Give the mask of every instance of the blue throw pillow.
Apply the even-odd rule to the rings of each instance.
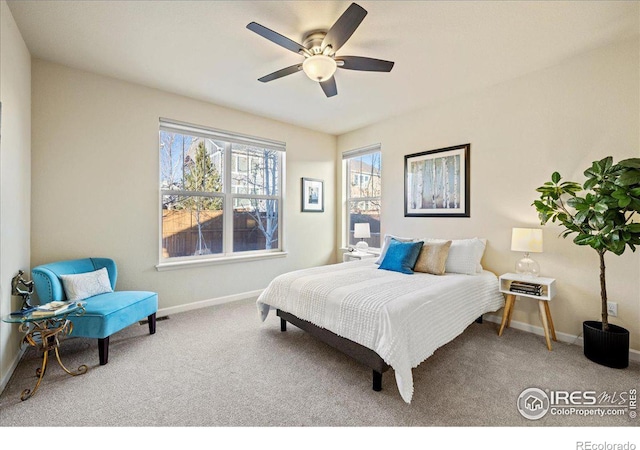
[[[407,274],[414,274],[413,269],[419,256],[423,243],[422,241],[416,242],[401,242],[394,239],[391,239],[389,246],[384,258],[379,267],[379,269],[389,270]]]

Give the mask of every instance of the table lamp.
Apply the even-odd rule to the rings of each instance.
[[[370,238],[370,227],[369,223],[354,223],[354,239],[361,239],[355,246],[357,250],[362,251],[366,251],[368,248],[368,244],[364,239]]]
[[[516,263],[516,273],[527,276],[538,277],[540,270],[539,264],[534,260],[530,258],[529,253],[541,253],[543,249],[542,229],[518,228],[512,228],[511,251],[517,251],[524,252],[524,257]]]

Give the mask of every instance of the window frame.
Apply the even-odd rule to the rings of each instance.
[[[379,201],[379,204],[382,205],[382,152],[380,143],[376,143],[368,146],[352,150],[342,152],[343,188],[342,192],[343,198],[343,211],[344,215],[343,226],[343,239],[342,237],[343,248],[348,248],[353,246],[349,241],[351,224],[350,213],[350,204],[354,201]],[[352,184],[352,177],[349,168],[349,161],[362,156],[373,154],[378,152],[380,160],[380,196],[368,197],[350,197],[350,193]],[[380,217],[380,241],[382,246],[382,221]],[[368,248],[377,250],[380,248],[372,247]],[[380,216],[382,211],[382,206],[380,206]],[[364,174],[359,174],[359,178],[363,175]]]
[[[160,150],[161,132],[176,133],[224,142],[222,170],[222,192],[205,192],[162,188],[162,171],[159,169],[159,198],[158,202],[159,212],[158,263],[155,269],[162,270],[193,266],[285,256],[284,234],[285,175],[286,143],[192,124],[160,117],[158,131],[159,168],[162,169],[162,157]],[[163,199],[164,195],[179,195],[221,198],[223,202],[222,253],[167,257],[163,256]],[[238,199],[276,200],[278,205],[277,220],[278,248],[241,251],[234,251],[234,202]],[[233,144],[239,144],[276,151],[278,167],[276,195],[233,193],[232,162],[234,155]]]

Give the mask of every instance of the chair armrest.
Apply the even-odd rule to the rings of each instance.
[[[32,270],[32,277],[37,295],[41,304],[47,303],[53,301],[62,301],[66,299],[61,281],[55,273],[46,267],[39,267]]]

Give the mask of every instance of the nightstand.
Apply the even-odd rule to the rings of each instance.
[[[543,277],[533,277],[512,273],[507,273],[499,276],[499,291],[506,295],[506,301],[501,324],[498,335],[501,336],[505,328],[509,327],[510,323],[516,296],[538,300],[538,304],[548,350],[552,350],[550,339],[557,340],[553,323],[549,307],[549,303],[556,294],[555,279]]]
[[[352,252],[347,251],[343,253],[343,262],[347,262],[356,260],[360,260],[372,258],[376,258],[380,255],[376,254],[367,252],[352,251],[354,252]]]

